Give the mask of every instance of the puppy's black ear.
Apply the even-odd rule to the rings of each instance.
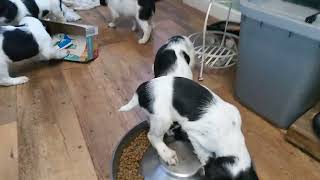
[[[50,36],[52,36],[53,35],[51,30],[50,29],[49,25],[46,24],[46,22],[40,20],[40,21],[44,27],[46,31],[47,31]]]
[[[188,65],[190,62],[190,56],[184,51],[182,51],[182,55],[183,55]]]
[[[106,0],[100,0],[100,5],[105,6],[107,6],[107,4]]]
[[[7,6],[8,0],[0,0],[0,16],[3,12],[4,14],[4,12],[7,8]]]

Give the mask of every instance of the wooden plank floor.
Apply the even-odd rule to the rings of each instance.
[[[126,19],[120,20],[118,29],[108,29],[105,22],[110,19],[109,11],[105,7],[101,7],[88,11],[80,12],[83,18],[82,22],[99,26],[100,57],[91,63],[85,64],[62,62],[40,63],[24,63],[16,65],[13,69],[13,75],[28,75],[31,79],[29,83],[16,87],[0,87],[0,134],[9,134],[17,131],[17,143],[13,134],[1,140],[7,143],[0,143],[0,149],[6,149],[14,144],[18,145],[19,160],[12,163],[7,150],[0,151],[1,155],[0,174],[0,179],[9,179],[34,180],[89,179],[110,180],[110,162],[113,149],[125,132],[139,122],[145,119],[145,115],[141,111],[137,110],[127,113],[118,113],[117,109],[129,99],[138,85],[153,76],[151,67],[157,50],[170,36],[178,34],[187,35],[201,30],[203,24],[204,14],[182,4],[180,0],[163,0],[157,4],[157,10],[154,20],[156,27],[151,41],[146,45],[137,45],[137,39],[142,33],[130,32],[131,22]],[[237,102],[233,94],[234,73],[231,71],[223,74],[206,74],[204,84],[226,100],[234,104],[240,109],[243,119],[243,129],[247,143],[261,179],[268,180],[293,180],[298,179],[315,180],[320,179],[320,164],[285,141],[283,133],[266,122],[260,117],[250,111]],[[17,120],[17,128],[6,128],[7,124]],[[4,168],[13,167],[9,172]],[[13,172],[19,170],[19,176]]]

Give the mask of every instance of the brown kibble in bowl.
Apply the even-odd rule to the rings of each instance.
[[[128,144],[128,146],[124,148],[120,157],[119,167],[118,169],[117,176],[117,180],[143,180],[144,178],[139,173],[139,164],[144,154],[150,145],[150,143],[147,137],[147,132],[146,130],[141,132]]]

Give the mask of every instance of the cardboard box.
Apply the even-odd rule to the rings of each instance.
[[[48,21],[44,21],[45,25],[49,28],[49,30],[52,35],[57,34],[67,34],[70,38],[71,36],[73,44],[70,48],[66,48],[69,50],[70,54],[66,57],[63,59],[67,61],[80,62],[86,62],[91,61],[97,58],[99,54],[99,49],[97,39],[98,31],[98,27],[73,23],[63,23]]]

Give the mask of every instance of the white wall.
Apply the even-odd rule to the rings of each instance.
[[[228,10],[229,8],[226,6],[218,3],[214,3],[210,12],[210,16],[211,15],[221,20],[225,20],[227,18]],[[209,4],[209,0],[183,0],[183,2],[190,6],[200,10],[204,12],[207,12],[207,9]],[[232,9],[230,19],[235,22],[240,22],[241,17],[241,13],[238,10]]]

